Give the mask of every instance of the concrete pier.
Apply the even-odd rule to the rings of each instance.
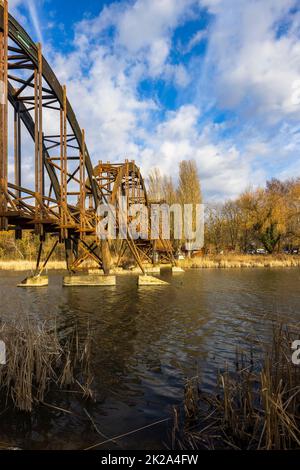
[[[44,287],[48,286],[49,282],[48,276],[32,276],[27,278],[18,285],[18,287],[27,288],[40,287]]]
[[[183,269],[179,267],[172,267],[172,273],[175,274],[180,274],[185,272],[184,269]]]
[[[63,280],[63,286],[67,287],[84,286],[93,286],[97,287],[101,286],[105,287],[110,286],[116,286],[116,276],[106,276],[96,274],[98,275],[83,275],[65,276]]]
[[[156,277],[151,276],[147,275],[143,276],[143,275],[138,277],[138,286],[164,286],[169,285],[168,283]]]

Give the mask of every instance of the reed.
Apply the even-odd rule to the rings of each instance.
[[[36,261],[22,260],[4,260],[0,262],[0,271],[12,271],[19,272],[28,271],[33,273],[36,268]],[[49,261],[47,265],[47,271],[56,270],[66,270],[66,261]],[[98,267],[96,263],[92,260],[83,262],[81,268],[83,270],[90,269]]]
[[[47,394],[50,390],[60,390],[72,386],[77,387],[84,397],[94,397],[91,389],[92,379],[90,364],[90,357],[91,339],[89,333],[83,345],[78,338],[78,334],[75,329],[63,336],[59,334],[56,326],[46,324],[37,324],[27,320],[20,320],[15,322],[2,325],[0,329],[0,339],[6,344],[6,365],[0,365],[0,402],[6,406],[13,405],[16,409],[27,412],[31,412],[35,406],[43,403]]]
[[[183,409],[181,415],[178,409],[174,410],[174,422],[172,436],[173,449],[224,449],[259,450],[277,450],[300,449],[300,367],[292,364],[291,359],[291,354],[292,335],[288,329],[280,326],[275,328],[272,347],[258,363],[253,362],[253,357],[238,357],[235,367],[235,371],[229,372],[228,368],[218,376],[218,387],[216,393],[205,393],[201,391],[198,378],[188,381],[186,385]],[[299,331],[296,336],[299,340],[300,335]]]
[[[36,261],[20,260],[2,260],[4,261],[0,261],[0,270],[5,271],[14,271],[18,272],[19,271],[29,271],[33,272],[35,270],[36,266]],[[47,266],[48,271],[49,270],[61,270],[66,269],[66,263],[63,261],[50,261]]]
[[[191,268],[207,269],[211,268],[215,269],[238,268],[285,268],[300,267],[300,257],[279,255],[275,256],[261,256],[239,255],[208,255],[210,256],[197,257],[189,259],[181,260],[178,263],[180,267],[188,269]],[[36,265],[36,261],[25,260],[19,259],[21,260],[0,260],[0,271],[14,271],[18,272],[25,271],[29,271],[34,272]],[[47,270],[66,270],[66,265],[65,261],[48,261]],[[82,264],[81,269],[90,269],[97,268],[97,264],[90,259]]]
[[[187,259],[179,261],[179,265],[184,268],[204,269],[215,268],[219,269],[234,268],[285,268],[300,267],[300,257],[286,256],[261,256],[239,255],[224,255],[214,256],[210,255],[196,258]]]

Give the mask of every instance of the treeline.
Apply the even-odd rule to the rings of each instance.
[[[230,251],[245,253],[254,248],[264,248],[267,253],[271,254],[292,249],[300,244],[300,178],[283,181],[276,179],[266,182],[266,187],[254,190],[248,189],[236,199],[228,201],[223,204],[208,205],[206,209],[206,227],[205,248],[206,252],[215,253]]]
[[[273,179],[267,182],[265,188],[248,189],[235,199],[216,204],[205,203],[205,243],[204,252],[214,254],[225,252],[247,253],[259,249],[264,249],[266,253],[273,254],[291,250],[300,246],[300,178],[283,181]],[[177,187],[171,177],[162,177],[158,169],[153,170],[149,177],[149,191],[150,199],[156,201],[161,200],[170,204],[178,203],[185,204],[197,204],[202,202],[201,187],[197,167],[195,161],[184,161],[179,164],[179,174]]]

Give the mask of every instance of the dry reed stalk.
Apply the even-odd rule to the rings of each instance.
[[[85,351],[90,350],[90,345],[85,344],[81,347],[78,341],[73,339],[78,336],[71,333],[63,340],[59,335],[56,327],[51,327],[46,323],[38,325],[26,320],[3,325],[0,330],[0,339],[5,342],[7,353],[7,360],[6,365],[0,367],[0,402],[12,403],[14,407],[22,411],[31,412],[34,406],[43,402],[48,391],[54,388],[60,390],[73,384],[84,381],[84,397],[91,397],[92,393],[88,388],[92,383],[90,367],[86,365],[82,367],[83,361],[88,361]],[[80,375],[81,380],[76,379],[77,375]],[[90,374],[85,374],[88,369]],[[89,334],[87,340],[91,340]]]
[[[261,256],[225,254],[226,255],[209,255],[197,258],[197,257],[190,259],[180,260],[179,265],[184,268],[214,269],[216,268],[220,269],[237,268],[283,268],[300,267],[300,257],[296,257],[280,255]]]
[[[266,351],[265,358],[255,366],[251,357],[249,361],[243,355],[236,363],[236,372],[230,372],[226,370],[219,378],[219,387],[216,393],[205,394],[200,391],[198,380],[188,382],[186,388],[183,418],[180,422],[177,414],[172,438],[173,448],[188,449],[214,448],[255,449],[271,450],[292,449],[300,449],[300,368],[291,363],[291,347],[293,336],[287,329],[280,326],[275,328],[272,347],[270,351]],[[295,338],[299,337],[299,329],[295,334]]]

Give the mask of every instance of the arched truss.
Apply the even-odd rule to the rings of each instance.
[[[14,168],[13,183],[9,177],[6,141],[7,137],[8,116],[7,104],[4,97],[2,106],[1,132],[3,136],[1,147],[0,163],[2,188],[2,209],[6,209],[1,214],[2,228],[6,228],[8,224],[22,228],[26,222],[29,229],[34,227],[39,231],[53,231],[53,225],[61,230],[63,238],[67,238],[67,230],[77,231],[80,218],[85,211],[85,202],[83,198],[89,197],[93,210],[97,206],[100,196],[93,175],[93,167],[84,140],[84,133],[80,128],[66,94],[66,88],[61,86],[50,66],[42,55],[41,46],[35,44],[14,18],[7,14],[6,3],[0,6],[0,21],[2,52],[0,79],[6,88],[7,96],[14,110]],[[32,188],[23,188],[24,165],[22,152],[24,128],[34,140],[34,154],[32,159],[34,172],[34,182]],[[92,223],[87,213],[85,231],[92,230]],[[85,186],[82,181],[88,181]],[[80,198],[81,205],[77,203]]]
[[[130,204],[134,197],[141,198],[142,203],[148,204],[145,186],[139,170],[133,163],[117,164],[99,164],[94,170],[86,144],[84,131],[80,127],[67,97],[66,87],[61,85],[42,53],[41,45],[34,43],[26,32],[14,18],[8,14],[7,0],[0,0],[0,230],[15,230],[17,237],[22,237],[22,230],[33,229],[41,238],[41,245],[37,265],[39,265],[43,241],[46,233],[58,233],[60,241],[65,241],[68,269],[76,269],[85,257],[92,256],[107,272],[109,268],[109,244],[102,243],[100,247],[96,237],[96,211],[99,204],[104,201],[114,203],[118,191],[122,190],[127,196]],[[133,242],[129,236],[128,245],[140,266],[142,261],[141,253],[150,253],[151,241],[141,248],[138,242]],[[9,129],[13,135],[13,150],[8,151],[8,139]],[[33,143],[29,155],[24,153],[27,144],[29,135]],[[13,110],[13,125],[9,125],[8,102]],[[79,254],[78,247],[80,241],[84,253]],[[28,167],[33,173],[29,184]],[[13,157],[9,162],[8,153],[13,153]],[[75,260],[70,259],[75,253]],[[133,189],[136,195],[130,194]]]
[[[139,168],[136,166],[135,162],[126,160],[125,163],[112,164],[100,162],[94,169],[94,175],[98,186],[105,200],[115,207],[118,213],[118,202],[120,196],[125,198],[125,204],[128,209],[133,205],[141,205],[147,207],[149,218],[151,214],[150,205],[145,184]],[[151,240],[151,236],[150,231],[146,240],[142,239],[134,240],[133,234],[129,232],[130,218],[127,214],[126,225],[128,229],[127,237],[121,245],[118,254],[119,264],[128,246],[140,267],[144,261],[152,263],[154,258],[154,253],[159,253],[164,255],[168,261],[174,263],[173,250],[172,246],[170,242],[161,238],[158,240]]]
[[[94,179],[101,195],[101,201],[112,206],[114,210],[115,218],[114,220],[118,236],[123,229],[119,225],[120,221],[119,214],[120,206],[119,208],[120,197],[122,197],[122,208],[127,207],[126,215],[122,215],[122,222],[127,228],[126,238],[122,241],[111,241],[106,247],[110,254],[113,252],[117,259],[117,267],[121,262],[125,254],[128,250],[135,260],[139,267],[143,270],[144,263],[154,263],[156,253],[173,264],[175,263],[173,252],[172,244],[168,241],[162,239],[152,240],[150,230],[147,239],[135,239],[134,234],[130,232],[130,224],[131,220],[129,208],[133,205],[140,205],[145,206],[148,210],[149,218],[151,214],[149,201],[145,184],[139,168],[136,166],[135,162],[126,160],[125,163],[119,163],[113,164],[100,161],[94,169]],[[75,259],[71,269],[77,269],[84,262],[88,255],[87,251]],[[105,255],[105,249],[102,253],[102,259]],[[109,259],[105,262],[109,267]]]

